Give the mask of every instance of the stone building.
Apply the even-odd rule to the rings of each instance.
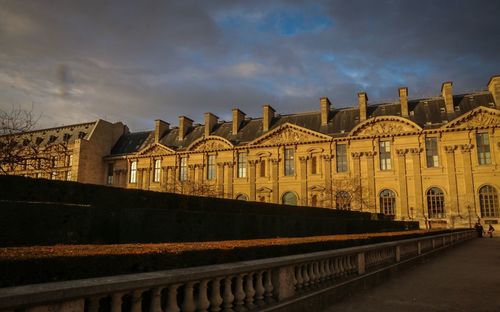
[[[125,131],[119,138],[118,131],[106,135],[108,139],[97,154],[80,158],[73,166],[93,169],[86,173],[81,169],[72,177],[78,181],[111,185],[119,187],[223,197],[235,199],[378,212],[387,214],[401,220],[419,220],[422,227],[449,227],[468,226],[480,218],[487,223],[497,223],[500,218],[498,194],[500,190],[500,76],[494,76],[490,80],[485,91],[453,95],[451,82],[443,83],[440,97],[410,100],[407,88],[399,88],[399,102],[369,105],[367,93],[358,93],[358,106],[351,108],[335,108],[327,97],[321,98],[318,111],[280,116],[269,104],[262,107],[262,117],[250,118],[237,108],[232,111],[232,121],[226,122],[211,113],[205,113],[204,124],[195,124],[188,117],[180,116],[178,127],[172,127],[166,122],[156,119],[154,131],[132,133]]]

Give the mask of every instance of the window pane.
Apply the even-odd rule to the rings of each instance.
[[[243,152],[239,152],[241,153],[238,153],[238,167],[237,174],[238,178],[245,178],[247,175],[247,153]]]
[[[347,151],[346,144],[339,144],[336,146],[336,150],[337,172],[346,172],[347,170]]]
[[[489,141],[489,137],[488,133],[478,133],[476,136],[477,149],[478,157],[478,163],[481,165],[490,164],[491,162],[490,148]]]
[[[285,149],[285,176],[291,176],[295,174],[295,172],[294,149],[292,148],[289,148]]]
[[[160,159],[156,159],[154,165],[154,174],[153,181],[156,182],[160,182],[161,172],[161,161]]]
[[[180,160],[180,165],[179,180],[182,181],[186,181],[187,179],[187,158],[185,157],[181,157]]]
[[[425,144],[426,148],[426,153],[427,167],[431,168],[432,167],[438,167],[439,165],[438,150],[437,142],[437,138],[426,138]]]
[[[216,171],[215,155],[209,155],[208,158],[208,164],[207,179],[210,180],[215,179]]]
[[[380,154],[380,158],[379,156],[380,162],[380,169],[383,170],[390,170],[392,169],[391,158],[391,149],[390,142],[388,141],[382,141],[379,146]]]
[[[137,181],[137,161],[133,161],[132,163],[131,161],[130,172],[130,183],[136,183]]]

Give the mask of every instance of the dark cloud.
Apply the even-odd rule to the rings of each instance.
[[[210,111],[229,120],[231,107],[239,107],[249,115],[260,116],[262,104],[269,103],[282,113],[317,110],[319,96],[330,96],[335,106],[351,106],[356,104],[356,91],[367,91],[372,102],[396,98],[398,86],[409,86],[411,97],[437,95],[443,81],[453,80],[456,92],[483,88],[491,75],[500,73],[500,20],[496,17],[500,4],[496,1],[323,1],[311,3],[307,1],[60,1],[37,0],[16,1],[5,0],[0,3],[0,108],[6,108],[12,105],[34,106],[36,111],[41,112],[40,126],[50,126],[99,118],[124,121],[134,129],[150,128],[154,119],[161,118],[176,124],[178,115],[185,114],[201,122],[204,111]]]

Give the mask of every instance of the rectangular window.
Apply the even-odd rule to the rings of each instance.
[[[488,133],[479,133],[476,135],[477,147],[478,159],[478,163],[481,165],[491,164],[490,146]]]
[[[266,163],[265,159],[261,159],[260,162],[260,177],[265,177],[266,175]]]
[[[187,179],[187,173],[188,175],[187,168],[187,157],[181,157],[180,159],[180,163],[179,180],[182,181],[186,181]]]
[[[284,171],[285,176],[293,176],[295,173],[295,166],[294,153],[294,149],[292,148],[286,148],[285,151],[285,161],[284,165],[285,173]]]
[[[111,163],[109,163],[107,167],[107,177],[106,182],[108,185],[112,185],[113,183],[114,165]]]
[[[434,167],[438,167],[439,165],[438,146],[437,142],[437,138],[426,138],[425,143],[426,149],[426,153],[427,167],[429,168]]]
[[[207,178],[208,180],[212,180],[215,179],[216,175],[216,156],[214,155],[208,155],[207,164]]]
[[[157,159],[154,161],[154,165],[153,180],[155,182],[160,182],[161,172],[161,159]]]
[[[130,167],[130,183],[137,183],[137,161],[132,161]]]
[[[318,164],[317,160],[317,156],[312,156],[311,159],[311,175],[312,173],[314,175],[318,173],[318,167],[317,169]]]
[[[347,148],[346,144],[337,144],[336,149],[336,158],[337,172],[347,172],[348,167],[347,160]]]
[[[73,159],[73,155],[70,155],[66,156],[66,166],[72,166]]]
[[[383,170],[390,170],[392,169],[391,158],[391,143],[388,141],[381,141],[379,146],[380,150],[380,169]]]
[[[238,164],[237,177],[240,178],[245,178],[247,175],[247,153],[245,152],[240,152],[242,153],[238,153],[238,159],[237,166]]]

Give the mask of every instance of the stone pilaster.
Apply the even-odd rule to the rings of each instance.
[[[224,185],[226,185],[226,189],[225,190],[227,198],[233,198],[234,194],[233,193],[233,185],[234,167],[235,163],[231,161],[232,162],[226,162],[225,164],[227,168],[227,172],[226,179],[227,183]]]
[[[322,200],[326,203],[332,203],[333,201],[332,186],[332,164],[334,157],[333,155],[323,155],[322,157],[324,162],[325,178],[325,192],[324,196],[328,196],[329,198]]]
[[[367,204],[374,208],[371,210],[376,210],[376,199],[375,182],[374,161],[374,157],[377,153],[373,151],[367,151],[369,152],[364,152],[365,157],[366,155],[367,173],[368,191]]]
[[[165,192],[167,191],[168,179],[168,167],[163,165],[161,173],[160,186],[161,191]]]
[[[217,176],[216,174],[217,180],[216,179],[217,186],[217,190],[219,194],[221,197],[224,195],[224,163],[217,163]]]
[[[279,203],[279,163],[279,159],[270,159],[271,163],[271,170],[272,190],[272,203]]]
[[[445,210],[448,206],[450,210],[444,211],[448,215],[458,207],[458,192],[456,176],[455,152],[457,147],[455,144],[451,146],[445,146],[446,157],[449,188],[449,205],[445,205]]]
[[[143,185],[143,169],[139,169],[139,167],[136,172],[136,187],[137,189],[141,189]]]
[[[406,169],[406,161],[405,156],[408,151],[407,149],[399,149],[395,151],[397,155],[398,170],[399,190],[400,194],[399,199],[400,199],[401,215],[401,219],[409,219],[408,195],[407,183],[406,174],[407,170]]]
[[[353,152],[351,153],[353,165],[353,182],[351,182],[356,184],[357,185],[353,185],[353,188],[358,191],[362,194],[361,174],[360,169],[360,159],[362,155],[362,152]],[[351,204],[351,208],[354,209],[362,210],[363,206],[361,202],[352,202]]]
[[[189,164],[188,167],[188,180],[191,182],[195,182],[195,173],[196,165],[194,164]]]
[[[249,200],[254,201],[256,200],[256,167],[258,160],[250,160],[248,161],[249,167],[249,186],[250,184]]]
[[[422,213],[421,218],[425,219],[426,214],[423,202],[422,178],[421,169],[421,157],[420,159],[422,148],[412,148],[408,150],[410,151],[413,165],[413,170],[414,192],[415,196],[414,209],[414,215],[409,216],[413,218],[418,218],[419,211]]]
[[[308,205],[307,183],[308,174],[307,173],[307,160],[310,158],[307,156],[301,156],[299,157],[300,165],[300,186],[301,184],[300,191],[300,197],[301,205],[306,206]]]
[[[473,182],[474,184],[472,168],[471,153],[473,146],[472,144],[463,144],[465,145],[460,145],[460,149],[462,153],[463,163],[464,168],[465,196],[464,206],[464,210],[468,204],[472,209],[472,211],[476,211],[475,199],[474,194],[474,187]],[[460,216],[461,214],[460,207],[461,206],[457,205],[457,211]],[[463,211],[465,215],[467,211]]]

